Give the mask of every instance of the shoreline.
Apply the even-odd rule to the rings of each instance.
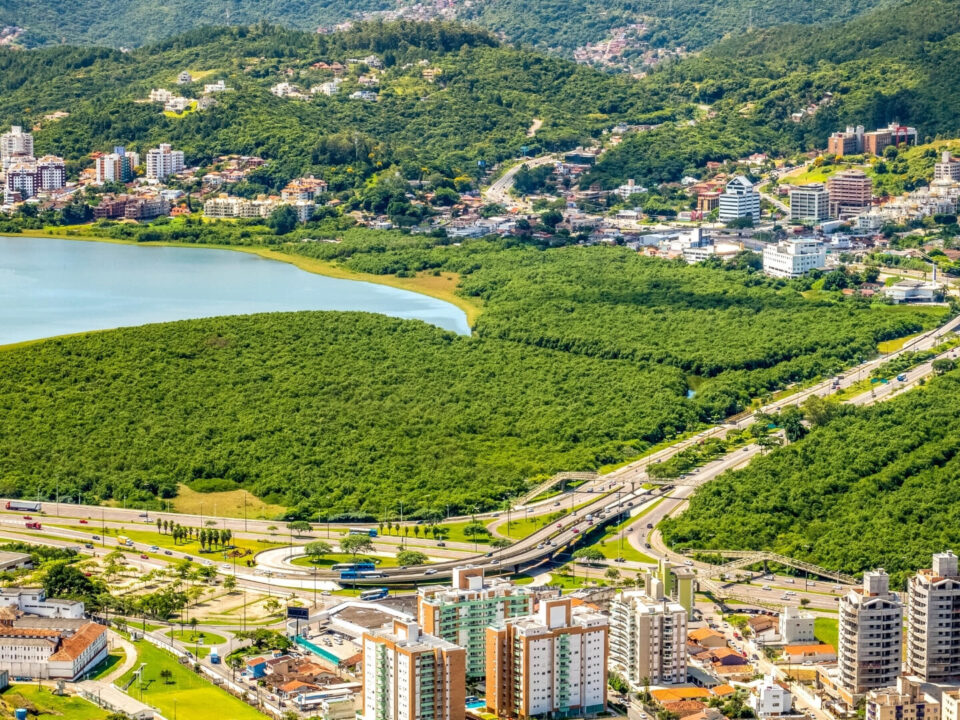
[[[116,244],[143,247],[161,247],[194,248],[237,251],[255,255],[264,259],[288,263],[305,272],[341,279],[385,285],[431,297],[451,304],[464,312],[468,326],[472,331],[482,310],[482,306],[455,293],[460,277],[454,273],[443,273],[439,276],[417,274],[414,278],[401,278],[391,275],[374,275],[356,272],[327,261],[279,251],[268,247],[196,243],[158,242],[142,243],[131,240],[117,239],[94,235],[67,235],[38,230],[26,230],[19,233],[11,233],[8,237],[22,237]],[[2,346],[15,347],[22,343]],[[42,341],[23,341],[29,343]],[[449,287],[440,287],[447,283]]]

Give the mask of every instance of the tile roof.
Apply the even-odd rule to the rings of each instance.
[[[50,657],[49,661],[74,661],[91,645],[101,636],[105,634],[107,630],[105,626],[90,622],[83,626],[71,636],[63,640],[59,650]]]
[[[676,702],[686,700],[709,697],[711,693],[708,689],[697,687],[681,687],[677,688],[668,688],[652,690],[651,694],[654,699],[661,703]]]
[[[823,654],[833,654],[836,652],[834,646],[830,644],[812,644],[808,645],[789,645],[784,648],[785,652],[790,655]]]

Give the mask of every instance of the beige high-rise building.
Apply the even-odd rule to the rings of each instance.
[[[453,569],[451,586],[428,586],[419,588],[418,601],[418,620],[424,631],[466,648],[466,674],[468,679],[478,679],[485,676],[486,627],[500,623],[507,619],[530,615],[534,611],[533,596],[526,589],[505,580],[485,581],[483,568],[466,566]]]
[[[907,634],[906,667],[907,674],[915,675],[929,682],[950,682],[960,680],[960,576],[957,557],[950,550],[933,556],[932,568],[921,570],[908,580],[907,599]]]
[[[537,614],[508,620],[486,630],[486,656],[487,668],[485,685],[487,709],[500,717],[529,718],[540,716],[571,717],[601,712],[606,709],[608,637],[608,622],[605,616],[582,607],[573,608],[571,598],[542,599]]]
[[[829,178],[827,184],[830,203],[830,216],[842,219],[853,217],[869,209],[872,202],[872,179],[860,170],[844,170],[833,175]]]
[[[871,691],[866,695],[865,710],[865,720],[938,720],[941,714],[941,707],[936,696],[916,678],[898,677],[895,686]]]
[[[15,163],[32,160],[34,153],[34,142],[32,133],[22,131],[22,126],[11,126],[10,132],[0,134],[0,160],[5,171]]]
[[[893,686],[901,670],[903,638],[903,610],[900,598],[889,590],[889,577],[883,569],[864,573],[863,587],[850,590],[841,600],[839,606],[838,661],[839,676],[842,689],[851,696],[850,703],[854,704],[857,698],[869,690]]]
[[[423,633],[417,623],[407,623],[397,620],[392,626],[363,634],[363,720],[465,720],[465,650],[447,641]]]
[[[647,575],[646,592],[634,591],[620,593],[610,604],[611,626],[611,666],[621,672],[628,683],[637,689],[645,684],[674,684],[687,682],[686,650],[687,632],[687,612],[683,606],[664,597],[661,582]]]

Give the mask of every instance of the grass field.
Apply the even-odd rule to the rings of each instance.
[[[605,531],[592,546],[600,550],[606,558],[611,559],[622,557],[628,561],[655,564],[655,559],[635,549],[630,543],[626,533],[623,534],[622,543],[620,537],[620,532],[638,521],[654,509],[662,502],[664,498],[659,498],[635,516],[631,517],[616,525],[608,526]]]
[[[170,535],[157,532],[154,525],[152,532],[145,523],[141,529],[108,529],[105,538],[106,546],[117,545],[116,536],[123,535],[131,539],[134,543],[155,545],[162,549],[169,549],[175,552],[201,555],[200,543],[194,539],[186,542],[175,543]],[[289,544],[282,539],[276,541],[243,539],[233,538],[230,543],[241,549],[248,549],[255,553]],[[219,551],[202,553],[212,558],[218,558],[223,554]]]
[[[189,629],[175,629],[167,632],[166,635],[180,642],[193,645],[201,639],[206,646],[225,644],[227,641],[225,637],[206,631],[199,630],[195,632]]]
[[[838,641],[838,619],[834,618],[817,617],[815,620],[815,636],[820,642],[832,645],[837,649]]]
[[[128,694],[143,701],[156,707],[167,718],[206,718],[212,715],[233,720],[263,720],[263,716],[251,707],[212,685],[188,668],[178,663],[174,656],[148,643],[141,641],[136,643],[141,662],[145,663],[142,679],[129,687]],[[132,676],[133,670],[123,676],[118,683],[122,687]],[[169,681],[162,680],[160,672],[168,669],[172,675]]]
[[[359,555],[355,557],[345,553],[333,553],[313,561],[309,557],[303,556],[297,557],[291,560],[292,564],[305,567],[316,567],[322,569],[326,569],[335,564],[342,563],[352,563],[368,561],[376,563],[380,567],[397,567],[397,562],[395,557],[375,555]]]
[[[519,519],[513,520],[508,524],[504,523],[497,532],[511,539],[522,539],[528,536],[534,532],[548,525],[556,523],[566,516],[567,510],[558,510],[545,515],[523,518],[521,514],[517,514]]]
[[[14,708],[27,708],[30,720],[47,720],[68,718],[70,720],[106,720],[108,713],[82,698],[72,696],[64,697],[53,695],[49,688],[38,688],[34,685],[13,685],[0,696],[0,719],[14,718]]]
[[[898,351],[907,343],[916,338],[920,334],[915,334],[892,340],[880,342],[877,346],[878,352],[886,354]]]
[[[207,513],[213,515],[242,518],[245,512],[248,519],[256,519],[271,520],[282,516],[286,508],[280,505],[267,504],[249,492],[241,489],[222,492],[204,493],[195,492],[185,485],[178,486],[178,495],[171,500],[173,509],[178,513],[195,514]]]
[[[455,523],[444,523],[439,526],[449,531],[446,540],[451,542],[474,543],[474,537],[467,537],[463,532],[465,527],[474,521],[463,521]],[[492,538],[488,535],[476,537],[476,542],[480,544],[488,543]]]
[[[118,648],[110,651],[107,657],[95,668],[94,672],[90,675],[89,679],[96,680],[108,674],[118,665],[124,661],[126,654],[122,648]]]

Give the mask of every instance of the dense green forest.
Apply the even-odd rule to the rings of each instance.
[[[307,171],[325,176],[335,188],[349,187],[392,165],[411,180],[436,170],[449,177],[478,173],[478,162],[492,163],[518,154],[525,144],[532,151],[573,147],[618,119],[639,122],[667,118],[656,99],[627,78],[606,75],[570,62],[503,46],[489,33],[441,23],[369,23],[345,32],[321,35],[261,26],[221,29],[204,28],[133,52],[64,47],[30,51],[0,50],[0,124],[42,125],[36,136],[37,152],[54,152],[79,165],[93,150],[106,150],[117,144],[143,151],[163,141],[185,151],[190,164],[228,153],[258,154],[273,161],[258,179],[267,184],[283,182]],[[305,90],[333,76],[313,64],[341,62],[373,53],[385,64],[377,103],[348,98],[365,66],[353,65],[338,96],[296,100],[275,98],[268,89],[279,82],[294,82]],[[217,94],[217,107],[179,117],[166,117],[156,104],[142,102],[152,88],[165,87],[188,95],[202,91],[202,83],[224,78],[233,91]],[[420,60],[442,69],[442,78],[436,85],[422,79]],[[204,79],[181,88],[173,83],[184,68]],[[544,122],[534,141],[526,136],[534,117]],[[71,113],[65,120],[49,121],[43,117],[58,110]]]
[[[849,124],[883,128],[893,120],[918,127],[921,138],[954,137],[960,132],[960,99],[949,83],[960,70],[960,0],[907,0],[895,6],[874,11],[844,23],[821,28],[813,34],[804,26],[791,25],[748,33],[721,42],[701,54],[661,68],[640,82],[653,90],[664,107],[681,108],[700,103],[711,110],[701,112],[695,125],[669,124],[650,132],[632,136],[603,157],[598,168],[585,182],[597,181],[612,187],[628,176],[644,182],[676,180],[697,170],[706,160],[724,160],[759,151],[780,154],[825,147],[828,134]],[[790,116],[813,103],[820,104],[818,111],[795,123]],[[827,93],[833,93],[832,101],[821,104]]]
[[[293,243],[283,249],[341,263],[349,269],[382,274],[444,269],[460,273],[463,294],[481,299],[484,308],[472,337],[461,337],[418,323],[361,315],[299,314],[175,323],[52,341],[0,353],[0,493],[52,493],[58,478],[63,492],[79,490],[91,499],[112,496],[143,503],[200,480],[225,479],[292,508],[291,515],[360,510],[376,518],[390,502],[403,500],[407,512],[424,516],[444,505],[461,512],[488,507],[539,475],[617,463],[680,431],[741,408],[751,396],[795,380],[830,373],[861,356],[874,353],[877,340],[913,333],[942,319],[944,310],[874,306],[852,299],[805,300],[793,286],[741,270],[689,266],[641,257],[625,248],[534,248],[516,240],[467,242],[454,247],[445,240],[357,230],[345,233],[340,243]]]
[[[729,33],[791,21],[809,23],[843,19],[885,3],[881,0],[852,0],[842,3],[825,3],[814,0],[749,0],[745,2],[694,0],[629,0],[565,2],[561,0],[491,0],[481,3],[455,2],[454,16],[496,31],[510,41],[568,52],[578,46],[604,39],[611,29],[644,22],[649,28],[646,38],[654,47],[688,46],[699,49]],[[283,0],[169,0],[159,6],[146,0],[125,0],[122,4],[105,0],[36,0],[32,2],[0,3],[0,23],[27,28],[27,44],[81,43],[128,47],[147,44],[200,25],[245,24],[263,21],[308,30],[385,10],[400,10],[411,3],[401,0]]]
[[[661,525],[666,541],[676,548],[768,549],[852,574],[882,566],[899,582],[917,568],[929,566],[931,554],[960,545],[960,415],[955,411],[960,399],[960,376],[955,372],[936,379],[923,388],[869,408],[835,407],[806,438],[755,460],[747,467],[724,475],[699,489],[684,514]]]

